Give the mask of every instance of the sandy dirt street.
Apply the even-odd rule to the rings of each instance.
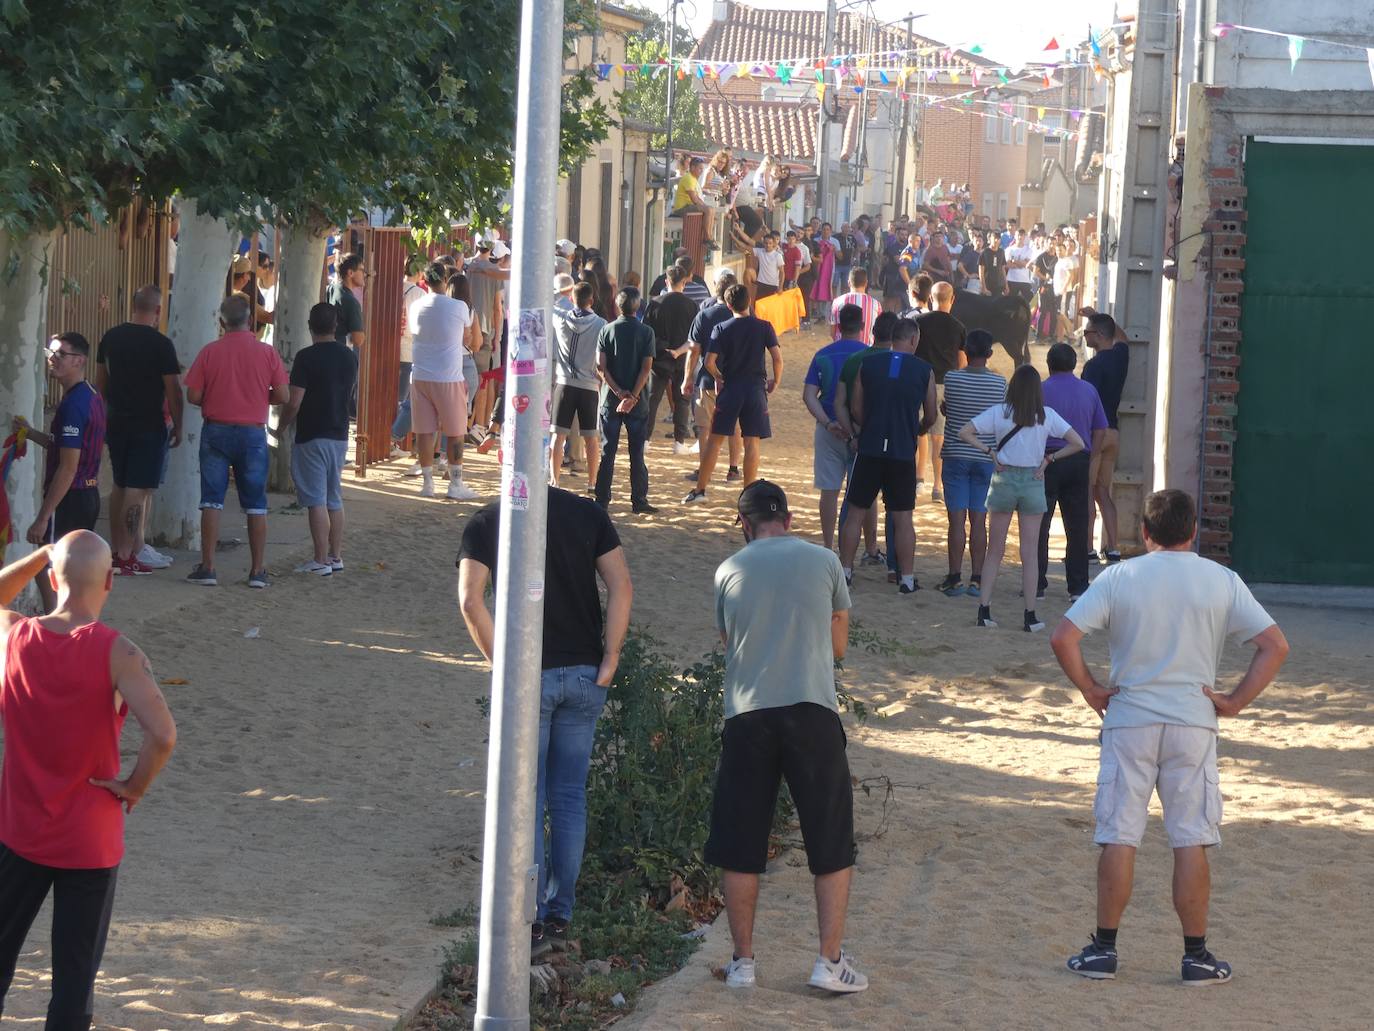
[[[1223,847],[1213,853],[1214,901],[1210,944],[1236,967],[1235,983],[1210,993],[1184,992],[1177,982],[1181,944],[1169,901],[1170,854],[1156,818],[1139,855],[1136,892],[1121,932],[1122,972],[1117,982],[1085,983],[1062,968],[1092,930],[1095,852],[1090,843],[1098,719],[1060,675],[1045,635],[976,630],[974,598],[945,598],[931,589],[944,573],[944,511],[925,494],[918,506],[917,596],[900,598],[876,568],[857,571],[853,615],[859,631],[842,679],[876,714],[862,725],[847,717],[852,768],[871,790],[856,797],[860,851],[847,943],[873,987],[857,998],[825,999],[804,986],[816,948],[810,880],[800,849],[785,852],[764,879],[757,934],[758,988],[731,994],[710,972],[731,953],[723,919],[682,973],[650,990],[624,1028],[736,1029],[965,1027],[1368,1028],[1374,880],[1374,699],[1370,686],[1374,613],[1273,608],[1294,649],[1281,678],[1243,718],[1224,724],[1220,754],[1227,813]],[[395,462],[347,484],[346,572],[324,580],[289,573],[306,554],[305,516],[273,497],[269,591],[246,589],[246,545],[220,554],[220,588],[184,585],[190,555],[155,576],[117,580],[107,619],[147,650],[179,724],[180,745],[164,776],[130,819],[113,927],[97,994],[98,1028],[381,1028],[391,1026],[431,986],[448,932],[428,921],[477,897],[487,730],[475,701],[488,692],[487,671],[463,631],[454,600],[453,558],[470,504],[423,500]],[[673,457],[659,425],[650,453],[652,517],[631,517],[624,456],[613,506],[637,586],[634,619],[685,662],[713,645],[712,572],[742,541],[732,522],[735,491],[719,483],[702,506],[679,506],[694,459]],[[801,377],[821,335],[788,335],[784,382],[771,401],[776,436],[764,446],[763,474],[788,488],[801,535],[819,536],[811,477],[811,420],[800,402]],[[39,1028],[47,1000],[49,910],[43,911],[22,957],[5,1014],[16,1028]],[[470,460],[467,479],[489,498],[497,493],[495,454]],[[1058,561],[1040,614],[1052,627],[1068,605]],[[1017,566],[1004,566],[996,612],[1016,614]],[[1225,682],[1241,672],[1249,649],[1227,649]],[[1090,661],[1105,660],[1105,641],[1089,640]],[[241,522],[226,517],[224,536],[245,536]]]

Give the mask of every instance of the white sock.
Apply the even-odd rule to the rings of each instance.
[[[901,585],[911,588],[914,587],[914,575],[901,577]]]

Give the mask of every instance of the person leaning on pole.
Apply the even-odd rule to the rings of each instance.
[[[1115,979],[1118,965],[1117,932],[1132,889],[1136,851],[1144,835],[1151,794],[1159,793],[1164,825],[1174,855],[1173,900],[1183,933],[1182,983],[1191,987],[1230,981],[1232,969],[1206,948],[1210,879],[1207,849],[1219,845],[1222,803],[1216,757],[1219,716],[1236,716],[1270,684],[1289,652],[1285,636],[1236,573],[1193,552],[1197,515],[1192,496],[1177,489],[1149,494],[1142,510],[1142,534],[1147,554],[1106,568],[1067,612],[1050,641],[1065,673],[1102,720],[1101,754],[1095,803],[1095,844],[1101,847],[1097,873],[1097,926],[1087,947],[1068,959],[1069,970],[1092,979]],[[1217,689],[1218,665],[1227,637],[1249,642],[1255,650],[1245,676],[1230,692]],[[1083,636],[1098,631],[1107,632],[1111,665],[1106,687],[1089,670],[1080,649]]]

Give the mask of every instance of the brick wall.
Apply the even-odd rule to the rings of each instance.
[[[1237,156],[1237,164],[1210,168],[1206,184],[1210,214],[1203,227],[1211,239],[1200,255],[1200,266],[1210,278],[1212,298],[1208,329],[1211,345],[1205,361],[1207,407],[1203,428],[1203,495],[1199,500],[1199,546],[1202,554],[1229,565],[1232,536],[1230,522],[1233,512],[1233,462],[1241,344],[1240,321],[1246,235],[1246,190]]]
[[[917,117],[925,120],[921,133],[922,152],[917,160],[913,177],[917,184],[930,189],[938,179],[947,187],[969,182],[975,199],[980,196],[982,177],[981,144],[983,137],[983,120],[969,113],[961,107],[923,107],[918,110]],[[967,91],[968,85],[938,84],[925,84],[928,95],[947,96]]]

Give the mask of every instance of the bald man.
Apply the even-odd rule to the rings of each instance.
[[[55,895],[51,935],[52,989],[46,1028],[88,1030],[93,1019],[95,978],[104,951],[118,868],[124,849],[124,816],[137,805],[174,750],[176,727],[143,652],[116,631],[98,621],[112,586],[112,555],[103,538],[78,529],[0,571],[0,636],[5,654],[0,686],[0,716],[5,744],[0,774],[0,1014],[27,934],[50,890]],[[56,608],[47,616],[25,618],[7,608],[22,590],[51,561],[47,576],[56,595]],[[144,733],[132,773],[120,779],[120,731],[130,710]]]
[[[917,319],[920,329],[920,341],[916,353],[933,367],[937,392],[937,418],[927,435],[921,438],[917,466],[918,480],[922,479],[927,466],[927,454],[932,477],[932,501],[943,501],[941,452],[944,438],[943,384],[947,373],[966,366],[967,360],[962,348],[968,333],[962,323],[950,314],[955,300],[955,289],[948,282],[937,282],[932,289],[933,310],[921,314]]]

